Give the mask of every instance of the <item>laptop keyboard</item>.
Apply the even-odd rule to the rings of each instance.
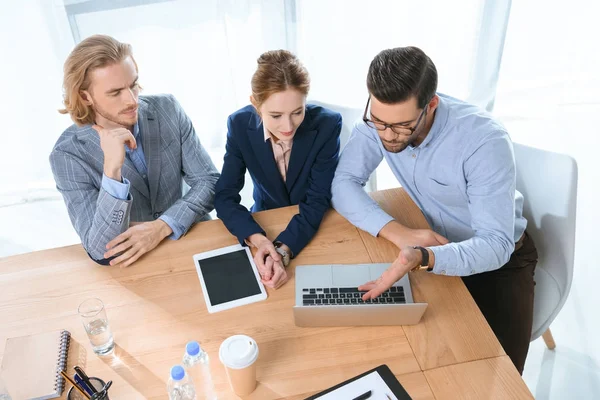
[[[309,288],[303,289],[302,297],[303,297],[303,306],[337,305],[353,305],[376,304],[406,304],[404,288],[400,287],[392,287],[377,298],[363,301],[362,297],[366,292],[359,291],[358,288]]]

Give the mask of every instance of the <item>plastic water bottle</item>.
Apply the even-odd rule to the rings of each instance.
[[[194,385],[182,366],[178,365],[172,367],[170,373],[170,377],[167,384],[167,388],[169,396],[169,400],[196,400],[196,394]]]
[[[2,378],[0,376],[0,400],[11,400],[11,397],[9,393],[8,394],[8,390],[3,382]]]
[[[198,342],[194,341],[191,341],[186,345],[186,349],[183,358],[183,364],[195,385],[197,396],[197,400],[216,400],[210,369],[209,356],[200,346]]]

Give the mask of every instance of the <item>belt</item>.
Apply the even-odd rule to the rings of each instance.
[[[518,251],[519,250],[523,247],[524,241],[528,233],[524,232],[518,241],[515,243],[515,247],[514,252]]]

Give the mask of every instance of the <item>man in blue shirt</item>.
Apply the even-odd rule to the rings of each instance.
[[[369,97],[362,122],[357,124],[341,156],[332,186],[332,203],[334,208],[356,226],[372,234],[389,240],[400,249],[400,254],[389,269],[377,280],[365,284],[359,289],[367,291],[363,299],[375,298],[411,270],[422,269],[436,274],[460,276],[517,369],[522,373],[532,329],[534,284],[533,275],[537,259],[535,246],[525,231],[527,221],[522,217],[523,197],[516,189],[516,173],[512,143],[504,127],[480,108],[437,92],[437,71],[431,59],[417,47],[387,49],[377,55],[370,65],[367,81]],[[384,157],[399,182],[423,212],[432,230],[414,230],[403,226],[382,210],[363,190],[364,184]]]

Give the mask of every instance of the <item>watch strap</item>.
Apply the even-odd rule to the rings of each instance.
[[[429,253],[427,249],[423,247],[419,246],[413,246],[413,248],[420,251],[422,255],[422,259],[420,265],[414,268],[413,270],[419,270],[424,269],[430,272],[434,269],[433,268],[429,266]]]

